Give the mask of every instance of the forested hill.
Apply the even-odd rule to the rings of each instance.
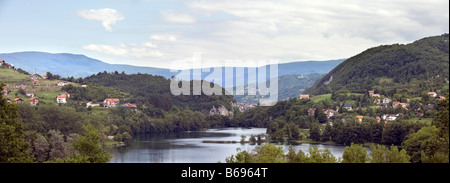
[[[195,111],[200,111],[207,114],[213,106],[217,108],[221,105],[232,111],[232,103],[235,103],[235,99],[230,95],[217,95],[208,96],[203,94],[199,95],[176,96],[171,93],[170,88],[170,80],[160,76],[155,76],[148,74],[134,74],[128,75],[124,73],[107,73],[103,72],[85,78],[86,82],[120,89],[129,93],[131,96],[129,101],[141,105],[145,105],[152,104],[154,107],[169,110],[174,106],[178,107],[180,109],[189,109]]]
[[[367,50],[359,54],[348,59],[339,65],[308,89],[304,92],[316,95],[340,91],[360,93],[376,88],[388,87],[395,88],[402,88],[399,86],[417,87],[424,88],[418,84],[427,82],[430,78],[434,78],[439,75],[442,78],[449,78],[449,34],[442,34],[444,35],[424,38],[409,44],[403,45],[399,44],[378,46]]]

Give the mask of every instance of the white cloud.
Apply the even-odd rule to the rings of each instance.
[[[400,43],[408,43],[427,36],[439,35],[448,31],[449,7],[449,1],[426,1],[416,0],[406,1],[402,0],[396,1],[384,0],[368,1],[346,0],[318,0],[310,1],[286,0],[282,2],[267,0],[250,0],[246,1],[234,0],[212,1],[201,1],[190,0],[182,2],[185,7],[178,10],[159,10],[163,22],[158,22],[148,40],[136,45],[131,44],[110,46],[104,45],[87,46],[86,49],[112,55],[134,55],[134,58],[140,58],[142,65],[158,67],[170,67],[170,61],[179,60],[191,60],[193,52],[202,52],[202,59],[215,61],[207,61],[208,65],[216,65],[228,59],[235,60],[278,60],[285,62],[304,60],[322,60],[348,58],[357,54],[371,47],[387,44]],[[142,53],[149,50],[160,52],[160,57],[144,57]]]
[[[180,13],[172,10],[167,10],[165,11],[161,11],[161,14],[164,20],[171,22],[180,23],[192,23],[196,22],[196,19],[192,16],[184,13]]]
[[[118,20],[119,21],[120,21],[125,19],[125,17],[119,13],[114,9],[106,8],[102,9],[98,9],[80,10],[76,12],[78,16],[79,16],[85,19],[90,20],[101,21],[102,25],[105,29],[107,31],[111,32],[112,30],[112,26],[114,26]]]
[[[154,45],[154,44],[150,42],[145,42],[147,43],[143,43],[143,46],[151,48],[157,48],[157,45]]]
[[[175,36],[173,35],[154,35],[150,36],[150,39],[154,40],[163,41],[170,41],[172,42],[177,40]]]

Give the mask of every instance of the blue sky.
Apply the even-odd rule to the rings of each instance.
[[[449,0],[398,1],[384,0],[363,1],[319,0],[311,1],[289,0],[280,1],[262,0],[129,0],[116,1],[106,0],[87,1],[25,0],[0,0],[0,53],[7,53],[23,51],[41,51],[55,53],[68,53],[81,54],[110,63],[169,68],[174,60],[192,61],[193,52],[201,52],[205,66],[216,66],[220,63],[228,63],[239,64],[239,62],[229,62],[225,60],[276,60],[280,62],[288,62],[304,60],[322,60],[348,58],[369,48],[383,44],[408,43],[421,38],[449,32]]]

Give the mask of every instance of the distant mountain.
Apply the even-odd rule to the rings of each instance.
[[[0,54],[0,59],[12,64],[16,67],[20,68],[30,73],[44,74],[44,73],[49,72],[60,75],[64,77],[68,77],[72,76],[76,78],[81,77],[85,77],[105,71],[110,72],[116,71],[121,72],[123,71],[128,74],[144,73],[148,74],[157,75],[169,78],[178,73],[172,73],[169,69],[148,67],[142,67],[129,65],[115,64],[109,64],[96,59],[90,58],[83,55],[64,53],[52,54],[54,53],[36,52],[27,52],[5,53]],[[341,63],[344,59],[338,59],[340,60],[320,61],[304,61],[279,64],[278,67],[278,76],[293,74],[327,73],[336,66]],[[208,73],[205,73],[201,75],[203,80]]]
[[[321,79],[316,82],[312,87],[308,89],[304,92],[316,95],[340,91],[347,92],[357,92],[359,93],[374,89],[379,91],[383,91],[387,95],[401,91],[411,94],[420,94],[426,90],[435,91],[442,87],[440,83],[445,83],[444,79],[449,77],[449,34],[442,34],[444,35],[424,38],[409,44],[403,45],[400,44],[386,45],[371,48],[359,54],[348,59],[340,64]],[[436,78],[443,81],[435,82],[431,81]]]
[[[60,75],[64,77],[68,77],[72,76],[76,78],[89,76],[96,73],[105,71],[110,72],[118,71],[121,72],[123,71],[128,74],[139,73],[137,72],[163,76],[167,78],[173,75],[168,69],[164,69],[148,67],[141,67],[128,65],[110,64],[103,62],[99,60],[80,55],[64,53],[55,54],[42,52],[18,52],[14,53],[6,53],[0,54],[0,59],[12,64],[16,67],[20,68],[30,73],[44,74],[47,72]]]

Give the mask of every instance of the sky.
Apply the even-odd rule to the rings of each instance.
[[[325,60],[348,58],[372,47],[395,43],[406,44],[425,37],[439,35],[449,32],[449,0],[373,0],[369,1],[355,0],[240,0],[124,0],[117,1],[107,0],[80,0],[76,1],[62,0],[0,0],[0,53],[8,53],[26,51],[38,51],[54,53],[66,53],[81,54],[112,64],[124,64],[164,68],[172,68],[174,61],[187,63],[185,67],[191,67],[194,53],[201,53],[202,66],[246,66],[247,61],[262,60],[283,63],[296,61]]]

